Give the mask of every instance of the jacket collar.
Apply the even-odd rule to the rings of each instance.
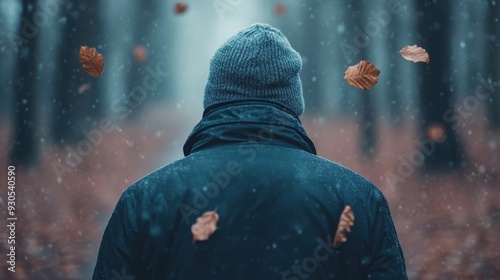
[[[314,144],[308,136],[301,123],[298,116],[291,110],[274,101],[262,99],[238,99],[215,104],[206,108],[203,114],[202,120],[197,124],[187,139],[183,149],[185,156],[205,148],[227,144],[243,143],[279,145],[293,147],[301,149],[313,154],[317,154]]]

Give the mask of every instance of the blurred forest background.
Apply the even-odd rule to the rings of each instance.
[[[16,274],[8,273],[6,261],[0,261],[0,279],[90,279],[102,233],[120,193],[136,180],[153,170],[182,157],[182,144],[202,113],[202,98],[211,56],[222,43],[237,31],[255,22],[266,22],[280,29],[303,58],[302,78],[307,110],[301,118],[320,155],[355,170],[379,186],[388,199],[406,258],[409,279],[500,279],[500,131],[500,2],[487,0],[437,1],[383,0],[344,1],[310,0],[293,1],[235,0],[183,1],[157,0],[86,1],[64,0],[1,0],[0,5],[0,141],[1,185],[6,186],[7,165],[15,165],[17,172],[16,201],[17,205]],[[363,59],[372,62],[381,72],[379,83],[369,91],[358,90],[343,81],[344,70]],[[101,77],[93,78],[83,70],[78,58],[80,46],[94,47],[105,57],[105,68]],[[430,63],[414,63],[403,59],[398,52],[403,46],[415,44],[425,48],[430,55]],[[3,187],[0,197],[2,220],[6,217],[7,190]],[[0,235],[2,256],[7,252],[7,230],[2,228]]]

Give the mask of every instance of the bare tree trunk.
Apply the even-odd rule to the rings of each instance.
[[[373,93],[375,97],[378,90],[375,88],[368,91],[358,92],[362,95],[359,100],[360,104],[360,138],[361,150],[366,158],[372,157],[376,144],[376,108]],[[363,1],[358,3],[358,7],[360,15],[357,21],[358,25],[357,25],[360,29],[364,29],[370,17],[369,13],[370,9],[369,2]],[[375,40],[381,40],[377,37],[369,37],[365,38],[371,43],[365,48],[360,49],[360,60],[370,60],[369,58],[370,50],[375,47]]]
[[[35,96],[36,92],[36,79],[37,65],[36,60],[38,49],[38,36],[35,34],[34,38],[29,38],[27,42],[19,47],[18,55],[19,55],[17,74],[17,78],[15,84],[15,94],[13,110],[14,115],[13,122],[13,138],[11,142],[9,157],[10,163],[18,167],[28,167],[36,164],[38,160],[36,140],[36,111],[37,105]],[[22,17],[29,20],[33,19],[36,9],[33,8],[36,4],[34,0],[23,0],[23,6]],[[23,34],[23,22],[20,21],[19,34]]]
[[[144,0],[138,2],[136,8],[142,12],[137,14],[133,23],[132,36],[132,40],[129,46],[129,53],[127,61],[129,70],[127,74],[127,89],[125,94],[129,95],[137,85],[141,85],[143,77],[148,74],[144,68],[152,62],[166,59],[160,56],[162,53],[161,48],[164,46],[159,46],[160,38],[157,36],[165,36],[165,28],[156,28],[159,19],[164,16],[165,11],[160,11],[160,17],[158,17],[158,7],[162,5],[152,0]],[[145,107],[144,104],[151,102],[155,99],[157,92],[154,90],[148,94],[148,98],[144,100],[138,101],[137,105],[133,107],[129,117],[133,118],[138,116],[140,110]]]
[[[464,163],[464,154],[457,134],[452,128],[452,123],[444,121],[444,115],[446,111],[453,110],[452,105],[452,93],[450,89],[453,85],[451,81],[452,72],[450,68],[451,63],[450,48],[450,14],[451,0],[442,0],[437,3],[422,1],[418,1],[418,7],[421,15],[419,19],[419,31],[421,38],[421,43],[431,56],[431,62],[427,65],[423,65],[421,74],[422,78],[420,93],[421,135],[432,140],[435,146],[432,152],[426,154],[425,161],[425,167],[432,171],[438,168],[447,169],[461,167]]]
[[[320,85],[322,77],[321,78],[320,68],[322,49],[321,43],[322,29],[319,17],[322,5],[321,0],[314,0],[312,1],[308,1],[303,5],[302,12],[303,27],[302,28],[301,40],[298,45],[298,47],[303,59],[303,68],[301,72],[301,76],[304,93],[305,105],[308,113],[319,114],[323,108],[322,104],[324,92],[323,93]]]
[[[101,105],[102,87],[101,78],[94,78],[85,73],[79,61],[79,51],[81,46],[95,47],[102,54],[102,35],[100,31],[102,27],[100,17],[99,0],[90,0],[83,3],[73,0],[71,5],[66,5],[63,11],[67,20],[62,29],[61,39],[56,75],[57,86],[55,90],[55,102],[53,110],[53,138],[57,144],[62,144],[76,142],[83,139],[82,131],[85,126],[94,121],[96,117],[103,114]],[[91,86],[88,90],[81,92],[80,87],[86,85]],[[106,53],[103,54],[106,60]]]
[[[361,137],[361,147],[364,155],[370,158],[373,153],[376,145],[376,115],[371,94],[369,93],[362,93],[361,106],[361,117],[360,121]]]
[[[393,125],[398,125],[402,123],[403,110],[402,97],[404,89],[402,73],[401,61],[398,51],[404,44],[401,39],[407,30],[404,30],[402,23],[403,19],[401,15],[392,15],[392,19],[386,28],[388,29],[385,42],[388,44],[390,54],[389,58],[393,63],[393,67],[388,68],[389,71],[383,76],[387,77],[389,85],[387,88],[387,102],[390,120]],[[395,34],[393,38],[389,38],[388,34],[392,33]]]
[[[500,28],[498,28],[498,18],[500,14],[500,3],[498,2],[488,1],[488,13],[487,24],[488,28],[487,33],[487,49],[485,53],[487,54],[486,61],[487,73],[492,76],[488,78],[490,83],[500,83],[500,62],[497,57],[500,50]],[[489,97],[486,101],[487,107],[487,118],[489,122],[489,126],[494,129],[500,129],[500,89],[497,87],[491,87],[497,89],[490,93]]]

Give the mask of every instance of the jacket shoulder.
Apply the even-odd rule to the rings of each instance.
[[[315,167],[322,171],[331,179],[337,182],[346,184],[351,187],[358,190],[363,189],[381,194],[379,188],[365,177],[347,167],[335,162],[317,155],[310,155],[311,161],[314,161],[316,166]]]
[[[155,195],[160,191],[165,188],[172,188],[172,186],[183,186],[183,184],[174,184],[181,182],[186,177],[186,173],[188,173],[188,166],[190,165],[185,163],[191,159],[187,158],[182,158],[171,163],[163,166],[157,169],[142,177],[135,182],[127,188],[125,190],[123,194],[126,196],[137,195],[141,194],[141,196],[148,195]]]

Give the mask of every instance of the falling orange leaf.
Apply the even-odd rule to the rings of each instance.
[[[214,211],[207,211],[201,216],[197,218],[196,223],[192,225],[191,230],[193,237],[193,241],[203,241],[208,240],[209,236],[210,236],[216,231],[217,227],[217,223],[219,219],[219,216],[214,209]]]
[[[371,88],[378,82],[378,78],[381,72],[371,63],[367,61],[361,60],[358,64],[348,67],[344,75],[344,79],[351,85],[360,89],[366,90]]]
[[[354,214],[350,206],[346,206],[341,214],[339,222],[334,240],[334,245],[337,246],[347,241],[346,234],[351,232],[351,228],[354,224]]]
[[[182,2],[177,2],[174,7],[174,10],[175,14],[182,14],[187,11],[188,5],[186,3]]]
[[[399,51],[403,58],[409,61],[413,61],[414,63],[421,62],[429,63],[430,61],[429,55],[426,51],[426,50],[416,45],[412,45],[414,46],[406,46],[402,49]]]
[[[78,93],[81,94],[85,92],[86,91],[91,88],[92,84],[91,82],[87,82],[87,83],[80,85],[79,90],[78,88]]]
[[[136,61],[141,63],[145,61],[147,58],[147,52],[146,48],[142,45],[137,45],[133,50],[133,56]]]
[[[83,66],[83,69],[89,74],[94,77],[98,77],[101,76],[104,69],[104,64],[105,66],[103,55],[97,52],[95,48],[90,48],[86,46],[81,46],[79,54],[79,59]]]
[[[435,124],[431,124],[427,129],[427,134],[428,138],[435,142],[441,143],[442,141],[443,143],[446,138],[446,131],[444,125],[443,125],[439,123],[433,123]]]
[[[277,16],[281,16],[285,13],[286,9],[286,6],[285,5],[281,3],[277,3],[274,8],[274,11]]]

